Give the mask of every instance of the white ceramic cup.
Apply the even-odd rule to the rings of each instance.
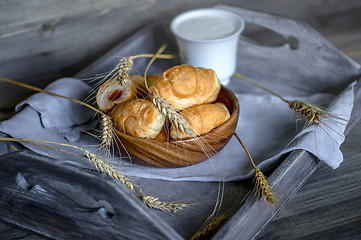
[[[176,38],[182,63],[191,65],[195,67],[201,67],[213,69],[223,85],[227,85],[235,72],[236,68],[237,50],[237,46],[240,33],[243,31],[245,25],[243,20],[237,15],[228,11],[217,9],[205,8],[187,11],[177,16],[170,22],[170,29]]]

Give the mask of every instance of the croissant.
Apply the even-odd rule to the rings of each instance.
[[[144,138],[155,138],[161,131],[163,127],[165,122],[165,118],[161,112],[154,106],[152,102],[144,99],[134,99],[129,101],[118,104],[111,110],[110,115],[116,128],[124,133],[128,134],[132,136]]]
[[[225,122],[230,118],[230,114],[226,106],[222,103],[215,103],[213,104],[204,104],[198,105],[182,110],[180,114],[183,118],[189,125],[194,134],[201,135],[210,131]],[[170,130],[170,134],[171,138],[176,140],[181,139],[189,138],[190,136],[182,131],[176,128],[172,125]]]
[[[139,75],[132,75],[131,74],[130,79],[135,85],[137,87],[138,95],[143,98],[147,95],[148,92],[145,86],[144,77],[145,76]],[[160,79],[162,75],[160,74],[155,74],[153,75],[147,75],[147,81],[148,87],[152,86],[154,82]]]
[[[112,78],[108,80],[103,84],[102,84],[97,93],[96,97],[96,101],[100,110],[107,112],[111,110],[116,104],[136,98],[137,94],[137,89],[135,84],[131,81],[125,81],[121,83],[117,80],[113,78]]]
[[[189,107],[205,103],[211,103],[215,101],[221,88],[220,82],[213,70],[199,67],[196,68],[189,65],[178,65],[167,70],[163,73],[161,78],[153,83],[149,90],[157,96],[165,99],[172,107],[178,111]]]

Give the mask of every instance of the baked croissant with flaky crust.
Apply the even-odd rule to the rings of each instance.
[[[178,65],[167,70],[163,73],[161,78],[153,83],[149,90],[157,96],[163,98],[167,102],[175,109],[179,111],[180,110],[204,103],[211,103],[215,101],[221,88],[220,82],[213,70],[199,67],[196,68],[189,65]]]
[[[96,97],[96,101],[98,106],[101,111],[107,112],[111,110],[116,104],[130,100],[136,98],[137,94],[137,89],[135,84],[129,79],[125,81],[121,82],[113,78],[108,80],[103,84],[102,84],[97,93]]]
[[[216,103],[212,104],[205,104],[197,105],[183,110],[179,113],[188,124],[193,133],[198,136],[208,132],[217,127],[226,121],[230,118],[230,114],[226,106],[222,103]],[[182,131],[176,128],[172,125],[170,129],[170,134],[171,138],[176,140],[181,139],[189,138],[190,136]]]
[[[152,102],[144,99],[134,99],[129,101],[118,104],[113,108],[109,114],[112,118],[114,124],[117,129],[129,135],[137,137],[148,138],[155,138],[161,131],[163,127],[165,122],[165,118],[161,112],[154,106]]]
[[[97,93],[96,100],[100,110],[107,112],[111,110],[116,104],[130,100],[135,99],[138,95],[142,98],[147,95],[147,92],[144,81],[144,77],[140,75],[131,75],[125,80],[121,81],[121,82],[113,78],[108,80],[103,84],[102,84]],[[161,73],[156,75],[148,75],[147,78],[148,85],[151,86],[153,83],[161,78]]]
[[[138,96],[142,98],[146,97],[148,93],[148,91],[145,84],[144,76],[142,75],[131,75],[130,78],[132,82],[136,85],[138,93]],[[148,87],[152,86],[154,82],[159,80],[162,76],[162,74],[156,74],[152,75],[148,75],[146,76],[147,82]]]

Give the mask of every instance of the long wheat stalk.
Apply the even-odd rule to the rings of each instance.
[[[86,103],[79,100],[68,97],[47,91],[43,89],[39,88],[23,83],[18,82],[13,80],[2,77],[0,77],[0,80],[5,82],[25,88],[50,95],[65,99],[71,101],[72,101],[86,107],[100,114],[102,127],[101,144],[99,145],[104,146],[105,150],[105,152],[109,152],[110,147],[113,137],[112,125],[112,121],[110,117],[106,114],[100,110]]]
[[[109,176],[114,179],[118,181],[128,188],[131,192],[140,198],[146,206],[153,208],[166,212],[176,213],[184,208],[187,204],[176,202],[168,202],[159,200],[159,198],[151,196],[146,195],[143,193],[143,189],[139,187],[135,184],[126,176],[115,169],[111,166],[103,159],[99,156],[83,148],[70,144],[60,143],[44,140],[29,139],[19,138],[0,138],[0,141],[13,142],[25,142],[34,144],[38,146],[54,150],[60,151],[71,154],[78,155],[78,154],[73,152],[62,149],[60,149],[50,146],[44,144],[49,144],[61,146],[75,149],[79,151],[87,158],[91,161],[98,171]],[[140,196],[137,195],[135,188],[139,189]],[[38,144],[42,142],[43,144]]]
[[[287,103],[290,108],[295,111],[306,117],[308,121],[307,121],[306,125],[308,125],[313,124],[317,126],[321,123],[323,118],[324,118],[331,115],[321,108],[311,104],[298,100],[287,100],[280,95],[269,89],[253,81],[238,73],[235,73],[235,76],[250,83],[279,98],[284,102]]]
[[[97,169],[122,183],[135,194],[136,194],[134,187],[138,188],[140,193],[141,193],[139,197],[148,207],[154,208],[162,211],[175,213],[184,208],[187,204],[176,202],[168,202],[159,200],[159,198],[143,194],[143,190],[137,186],[133,184],[129,178],[115,170],[102,159],[97,155],[77,146],[73,145],[53,142],[49,141],[15,138],[0,138],[0,141],[31,142],[40,142],[50,144],[55,144],[73,148],[78,150],[91,161]],[[0,80],[9,83],[29,89],[65,99],[75,102],[91,109],[100,114],[102,125],[102,129],[101,144],[104,148],[109,149],[114,135],[112,119],[106,114],[100,110],[84,102],[71,98],[47,91],[30,85],[1,77]],[[166,47],[162,46],[163,50],[158,51],[156,54],[141,54],[124,58],[122,58],[118,67],[113,69],[107,76],[111,76],[116,71],[115,75],[118,81],[122,82],[127,81],[129,72],[133,66],[133,59],[143,57],[147,58],[148,57],[166,59],[173,59],[179,56],[176,55],[166,54],[161,54]],[[60,150],[64,152],[70,152],[65,150]],[[56,150],[56,148],[48,147],[53,149]]]
[[[264,195],[266,199],[269,203],[274,203],[275,199],[269,183],[266,177],[262,172],[255,164],[249,152],[240,138],[237,133],[233,133],[245,151],[250,160],[251,164],[254,169],[255,173],[254,182],[255,180],[255,192],[256,192],[259,199],[261,199]]]
[[[112,121],[110,117],[100,110],[84,102],[78,100],[47,91],[43,89],[39,88],[23,83],[18,82],[4,77],[0,77],[1,81],[39,92],[45,93],[49,95],[55,96],[75,102],[93,110],[94,111],[100,114],[102,128],[101,138],[100,136],[101,141],[100,145],[102,149],[104,149],[106,154],[110,153],[111,144],[114,138],[114,134]],[[129,78],[129,72],[133,66],[133,59],[140,58],[151,58],[155,56],[155,54],[139,54],[133,56],[125,57],[120,60],[119,64],[104,77],[104,81],[105,80],[111,77],[120,82],[125,85]],[[164,59],[173,59],[178,57],[178,55],[166,54],[157,54],[157,58]]]
[[[47,91],[43,89],[39,88],[23,83],[12,80],[7,78],[1,77],[0,76],[0,81],[6,82],[11,84],[15,85],[32,90],[39,92],[42,92],[47,94],[50,95],[58,97],[72,101],[82,105],[93,110],[94,111],[98,113],[103,113],[100,110],[88,104],[83,102],[76,99],[75,99],[61,95]]]
[[[168,46],[164,43],[155,54],[149,62],[145,70],[144,76],[145,86],[147,90],[148,91],[153,103],[165,117],[169,119],[176,129],[180,130],[187,134],[191,137],[195,137],[196,136],[192,130],[191,129],[189,125],[177,111],[167,102],[163,98],[159,97],[149,90],[146,77],[149,69],[151,65],[161,54],[166,48]]]
[[[134,65],[134,59],[139,58],[151,58],[153,59],[155,55],[156,57],[162,59],[171,59],[178,58],[178,55],[166,54],[140,54],[131,56],[123,57],[122,57],[117,65],[107,74],[103,77],[100,78],[102,78],[100,82],[103,82],[109,79],[114,79],[112,80],[117,81],[123,84],[127,81],[129,81],[129,73],[132,69]]]
[[[81,152],[84,156],[88,158],[101,173],[105,173],[111,177],[114,178],[122,183],[126,186],[133,192],[134,192],[134,186],[130,180],[125,176],[121,174],[105,162],[107,161],[103,159],[99,156],[83,148],[79,147],[75,145],[67,144],[44,140],[29,139],[19,138],[0,138],[0,141],[17,142],[21,142],[34,143],[38,145],[39,146],[38,142],[39,143],[56,145],[75,149]],[[53,149],[58,151],[57,147],[56,149],[50,146],[44,145],[41,147]],[[62,150],[63,152],[68,153],[70,152],[66,150]],[[73,153],[71,154],[75,154],[77,153]]]
[[[154,54],[140,54],[121,58],[118,64],[105,76],[100,80],[100,83],[104,82],[110,79],[110,81],[116,81],[120,84],[121,88],[126,87],[125,85],[129,84],[130,79],[129,77],[129,73],[132,69],[134,65],[134,59],[139,58],[154,58],[155,55],[158,58],[166,59],[170,59],[177,58],[177,55],[165,54],[161,54],[158,53]],[[101,144],[101,148],[104,149],[107,154],[110,154],[110,150],[111,144],[115,136],[114,134],[113,125],[111,119],[105,115],[101,115],[102,122],[101,120],[102,127]]]

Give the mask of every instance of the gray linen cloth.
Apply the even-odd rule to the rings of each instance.
[[[267,169],[284,155],[296,149],[305,149],[327,164],[332,168],[337,168],[343,160],[343,156],[340,147],[345,138],[344,132],[353,108],[355,83],[352,83],[341,93],[336,96],[329,94],[316,94],[298,99],[314,104],[326,106],[329,113],[321,124],[303,129],[305,122],[303,117],[296,113],[277,97],[267,94],[248,94],[236,93],[240,106],[240,115],[236,131],[247,147],[259,167],[263,170]],[[98,119],[94,111],[68,100],[42,93],[38,93],[16,106],[17,114],[12,118],[0,123],[0,132],[5,136],[50,141],[75,145],[86,149],[91,152],[99,154],[99,140],[92,135],[99,134]],[[247,156],[234,136],[223,150],[215,156],[201,163],[187,167],[172,169],[162,169],[138,165],[130,164],[128,160],[120,158],[116,150],[113,158],[107,160],[124,175],[176,181],[226,181],[246,179],[252,176],[252,169]],[[90,87],[80,80],[73,78],[63,78],[52,83],[45,90],[80,100],[84,100],[89,93]],[[23,143],[23,145],[35,152],[57,159],[61,162],[89,169],[94,167],[88,159],[82,156],[40,147],[33,144]],[[11,150],[11,143],[1,142],[0,153],[4,154]],[[77,152],[67,147],[59,147],[70,151]],[[54,147],[60,146],[50,145]]]

